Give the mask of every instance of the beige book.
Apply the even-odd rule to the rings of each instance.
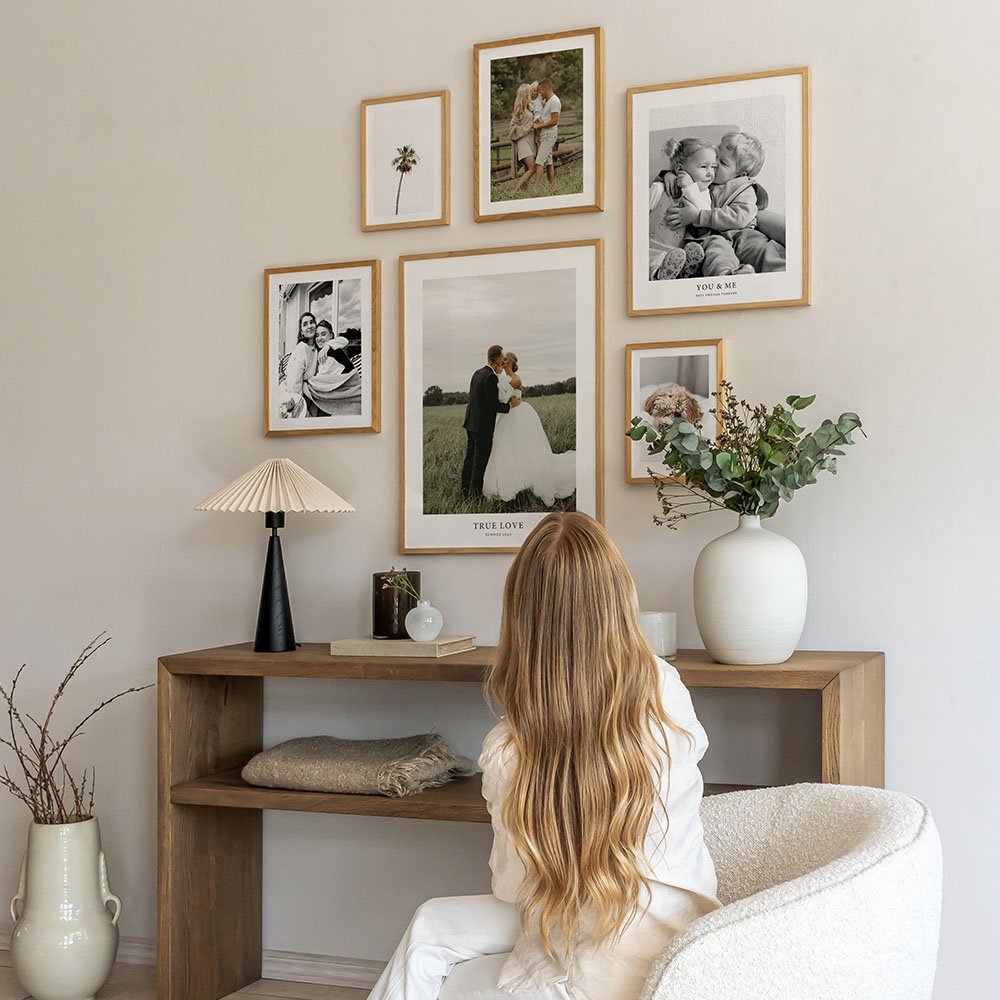
[[[435,641],[419,642],[409,639],[377,639],[370,637],[363,637],[335,640],[330,643],[331,655],[393,657],[439,657],[475,649],[474,635],[440,635]]]

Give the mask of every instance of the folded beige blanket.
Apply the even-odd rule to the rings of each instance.
[[[243,781],[256,786],[339,793],[407,796],[443,784],[454,778],[475,774],[475,765],[471,759],[458,755],[438,734],[430,733],[403,738],[371,740],[347,740],[326,736],[291,739],[254,756],[242,770]]]

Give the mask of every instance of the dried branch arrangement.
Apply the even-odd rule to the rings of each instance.
[[[25,664],[18,669],[9,690],[0,684],[0,697],[6,703],[10,738],[0,736],[0,743],[14,752],[22,775],[13,778],[6,765],[0,774],[0,784],[28,806],[36,823],[61,824],[76,822],[90,818],[92,814],[96,773],[94,767],[84,768],[79,781],[74,778],[65,760],[65,753],[71,742],[84,733],[84,725],[105,707],[123,696],[149,688],[152,684],[127,689],[104,701],[91,711],[61,739],[54,737],[50,729],[54,711],[68,684],[91,655],[108,642],[111,638],[103,632],[86,646],[69,669],[57,688],[44,720],[40,722],[27,712],[22,713],[15,704],[17,685]]]

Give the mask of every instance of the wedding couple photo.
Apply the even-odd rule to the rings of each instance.
[[[425,321],[423,419],[423,513],[434,515],[576,510],[575,274],[569,269],[443,279],[425,282]],[[534,303],[531,310],[518,311],[518,301]]]

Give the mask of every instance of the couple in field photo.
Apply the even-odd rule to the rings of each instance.
[[[463,424],[466,434],[466,452],[461,474],[461,491],[464,499],[472,502],[494,498],[508,504],[524,491],[530,491],[545,508],[573,496],[576,488],[575,449],[555,454],[537,411],[523,396],[524,385],[518,374],[518,356],[494,344],[487,351],[486,364],[472,374]]]

